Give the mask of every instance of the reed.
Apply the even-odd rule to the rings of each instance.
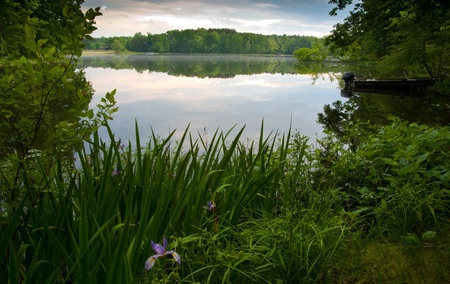
[[[372,237],[380,237],[388,231],[410,236],[421,232],[411,230],[416,223],[427,229],[421,237],[425,240],[435,238],[435,229],[448,215],[448,191],[441,187],[448,182],[448,171],[434,161],[449,156],[444,152],[429,150],[436,158],[428,161],[419,148],[412,147],[407,175],[394,168],[396,152],[381,159],[368,159],[376,154],[372,144],[363,144],[357,152],[346,151],[342,145],[332,145],[341,155],[336,161],[324,163],[323,151],[312,149],[306,137],[288,132],[285,136],[274,133],[265,136],[263,122],[259,140],[248,144],[240,143],[244,128],[224,132],[216,131],[208,142],[202,135],[193,136],[187,127],[179,141],[173,141],[174,131],[166,139],[153,134],[145,145],[141,143],[139,129],[136,122],[136,146],[121,144],[107,125],[109,140],[104,142],[97,133],[76,153],[77,165],[56,160],[49,169],[43,166],[38,155],[27,158],[34,167],[23,167],[19,175],[21,182],[16,184],[16,204],[2,203],[0,247],[1,259],[0,277],[12,283],[150,283],[160,282],[203,283],[316,283],[331,282],[338,269],[347,273],[356,261],[342,262],[369,231]],[[404,182],[399,190],[390,194],[384,191],[375,192],[378,196],[371,197],[360,184],[387,184],[378,179],[352,175],[347,163],[383,168],[382,162],[389,164],[389,182]],[[442,147],[449,147],[444,134],[434,140]],[[431,178],[436,179],[429,191],[419,185]],[[144,265],[151,255],[158,256],[147,271]],[[379,174],[366,168],[361,168],[356,173]],[[167,246],[156,247],[150,243],[165,244],[164,237],[168,240]],[[344,191],[344,184],[355,186]],[[425,137],[420,136],[423,142],[429,145]],[[394,127],[391,134],[400,130]],[[391,153],[387,146],[383,151]]]

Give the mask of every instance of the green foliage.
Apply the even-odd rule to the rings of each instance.
[[[373,235],[397,232],[398,236],[423,236],[418,242],[428,242],[436,237],[436,230],[448,215],[450,172],[448,167],[450,140],[448,128],[437,129],[395,121],[391,125],[380,128],[379,132],[360,138],[358,149],[351,151],[339,140],[322,141],[321,147],[314,149],[308,146],[306,138],[296,134],[273,139],[262,134],[258,143],[245,146],[239,142],[243,130],[238,131],[230,141],[230,133],[218,133],[207,143],[200,135],[197,141],[186,131],[181,140],[174,144],[170,137],[162,139],[154,135],[147,147],[141,147],[138,130],[136,150],[124,147],[110,132],[111,143],[103,143],[95,133],[93,141],[78,153],[81,169],[57,162],[50,172],[40,168],[22,180],[31,187],[14,209],[3,203],[2,221],[5,233],[0,240],[0,250],[8,252],[8,265],[2,267],[2,275],[20,275],[31,282],[59,281],[106,282],[173,282],[177,281],[217,283],[241,282],[256,283],[267,282],[310,283],[330,281],[336,271],[332,267],[338,264],[351,246],[351,232],[365,231]],[[182,258],[182,266],[175,265],[170,258],[162,258],[149,273],[142,270],[145,261],[152,253],[149,240],[160,240],[165,235]],[[205,207],[208,201],[213,201],[217,206],[209,211]],[[356,131],[345,135],[355,135]]]
[[[136,33],[133,37],[129,45],[129,50],[135,51],[138,52],[146,52],[150,50],[151,41],[149,40],[150,34],[147,36],[145,36],[140,33]]]
[[[70,144],[69,140],[74,139],[78,126],[78,117],[87,107],[92,95],[90,83],[86,81],[82,72],[74,70],[75,57],[81,55],[82,47],[81,40],[89,35],[95,29],[93,25],[95,16],[100,15],[99,9],[86,11],[86,17],[81,13],[78,1],[71,6],[60,2],[56,5],[37,1],[31,2],[26,5],[16,5],[11,2],[7,1],[3,4],[23,20],[23,26],[16,25],[11,22],[5,23],[4,28],[5,32],[16,31],[11,37],[1,39],[4,47],[2,51],[5,56],[0,61],[0,72],[2,76],[0,83],[1,95],[0,99],[1,109],[0,124],[4,131],[1,136],[3,147],[0,153],[0,158],[5,158],[8,154],[17,153],[19,159],[25,158],[31,149],[43,150],[52,142],[59,146]],[[41,38],[40,29],[56,21],[65,27],[64,31],[48,29],[46,38]],[[53,14],[54,18],[47,18],[45,23],[35,15]],[[13,45],[9,43],[10,38],[18,41],[18,45]],[[54,41],[59,41],[58,48],[54,45]],[[20,40],[14,37],[18,35],[22,36]],[[60,152],[71,148],[59,149]]]
[[[450,180],[449,162],[450,138],[448,127],[436,128],[429,127],[397,121],[393,121],[391,125],[381,127],[377,133],[364,135],[358,138],[358,143],[354,151],[346,151],[346,145],[334,140],[323,141],[324,149],[319,151],[325,156],[316,162],[327,167],[317,166],[322,170],[317,172],[315,183],[319,183],[326,187],[331,186],[340,192],[344,198],[341,205],[350,214],[364,216],[363,221],[365,226],[376,232],[378,228],[385,232],[404,232],[425,230],[435,226],[446,216],[444,212],[448,212],[448,204]],[[360,132],[355,128],[347,136],[360,136]]]
[[[17,60],[0,60],[1,72],[0,88],[2,92],[1,101],[2,106],[0,121],[0,125],[3,130],[0,137],[3,146],[0,152],[0,157],[4,158],[15,152],[23,159],[31,149],[50,150],[49,145],[55,143],[60,146],[70,144],[76,139],[78,118],[81,112],[86,109],[92,95],[91,85],[85,80],[83,73],[74,69],[70,59],[63,59],[56,61],[59,56],[54,48],[42,48],[43,42],[39,41],[38,45],[32,47],[36,52],[36,59],[28,59],[23,56]],[[58,149],[63,151],[68,149]]]
[[[86,283],[109,282],[130,282],[137,279],[152,281],[161,277],[167,280],[189,279],[208,279],[207,282],[264,281],[280,279],[291,281],[298,279],[310,282],[327,275],[327,268],[343,238],[343,231],[338,219],[318,219],[319,211],[328,210],[330,203],[313,194],[308,202],[312,207],[302,211],[292,195],[300,179],[307,147],[304,138],[296,138],[296,152],[289,151],[290,140],[287,136],[278,141],[272,137],[261,137],[257,144],[246,146],[239,142],[243,129],[229,142],[229,134],[217,133],[208,143],[200,137],[198,141],[189,136],[187,131],[174,147],[170,137],[162,140],[155,135],[148,145],[141,149],[138,132],[136,127],[136,153],[116,142],[110,129],[111,141],[108,146],[95,135],[88,148],[78,153],[81,168],[74,168],[59,162],[49,171],[39,168],[32,172],[35,178],[23,179],[31,188],[18,205],[2,212],[3,224],[6,233],[0,241],[1,252],[9,251],[10,265],[2,266],[2,279],[14,280],[15,266],[20,267],[20,275],[29,282],[76,281]],[[182,267],[161,261],[148,273],[144,273],[142,265],[151,252],[149,241],[160,239],[162,235],[170,236],[183,261]],[[217,210],[209,211],[203,207],[213,199]],[[187,151],[182,150],[186,141],[191,145]],[[324,201],[316,203],[316,197]]]
[[[123,282],[156,283],[188,282],[223,283],[309,283],[328,282],[349,272],[358,260],[349,258],[356,253],[368,262],[354,241],[361,241],[359,232],[370,232],[372,236],[395,234],[398,240],[408,245],[436,242],[442,236],[439,227],[448,217],[450,175],[448,166],[450,141],[448,128],[433,128],[395,121],[390,125],[383,127],[376,133],[360,137],[357,149],[351,151],[339,140],[330,141],[315,149],[308,145],[306,138],[298,134],[264,137],[262,130],[260,140],[247,146],[239,142],[243,129],[225,133],[217,132],[211,141],[205,141],[200,134],[197,140],[186,130],[180,141],[172,142],[172,135],[164,139],[154,135],[146,147],[142,147],[136,126],[136,148],[122,146],[109,129],[110,143],[102,142],[95,131],[92,141],[78,153],[79,168],[57,162],[49,172],[38,166],[22,179],[29,191],[14,208],[2,202],[2,225],[5,233],[0,238],[0,252],[5,256],[1,267],[2,279],[14,280],[20,277],[27,282],[55,282],[112,283]],[[159,240],[167,236],[172,248],[181,255],[182,265],[176,265],[171,258],[161,258],[150,271],[144,271],[144,262],[153,253],[149,240]],[[211,200],[217,205],[209,211],[205,205]],[[366,277],[364,268],[359,268],[359,278]],[[105,103],[112,99],[112,94],[105,98]]]
[[[75,69],[76,57],[80,57],[82,50],[82,39],[89,37],[95,28],[93,24],[96,16],[100,15],[99,9],[90,9],[82,14],[79,1],[26,1],[20,4],[9,1],[2,1],[1,31],[0,36],[1,49],[0,70],[0,126],[2,130],[0,137],[2,145],[0,152],[0,226],[3,233],[0,239],[0,278],[10,283],[33,282],[34,278],[58,282],[65,278],[60,273],[70,273],[72,263],[62,264],[74,250],[65,255],[66,240],[58,238],[58,230],[67,219],[58,219],[68,217],[64,212],[78,206],[65,199],[64,194],[70,195],[63,186],[71,177],[70,173],[73,169],[73,150],[81,145],[104,121],[106,115],[114,111],[114,92],[108,95],[97,116],[88,107],[93,91],[90,84],[84,77],[84,73]],[[57,249],[64,256],[53,263],[38,258],[44,245],[42,240],[51,244],[47,249],[50,259]],[[55,227],[49,228],[41,218],[47,218],[50,223],[57,218]],[[44,231],[48,232],[50,238],[39,240]],[[54,210],[59,202],[68,207]],[[60,177],[59,183],[54,183],[54,176]],[[65,231],[65,235],[69,237],[72,232]],[[29,266],[24,268],[23,264],[28,262]],[[28,227],[32,223],[39,226]],[[5,11],[11,14],[3,16]],[[52,265],[59,267],[56,271]],[[17,17],[11,21],[10,17]]]
[[[145,36],[140,33],[136,33],[133,37],[120,37],[121,45],[124,45],[128,51],[140,52],[175,53],[220,53],[243,54],[287,54],[292,55],[295,50],[302,47],[310,48],[317,38],[309,36],[263,35],[250,33],[239,33],[231,29],[205,29],[201,28],[194,30],[190,29],[186,30],[171,30],[166,33],[153,35],[149,33]],[[113,45],[119,38],[107,38],[103,37],[83,41],[86,45],[86,49],[99,49],[116,50]]]
[[[390,28],[392,31],[388,38],[392,44],[389,50],[389,55],[383,58],[382,69],[388,74],[393,74],[403,72],[410,77],[418,77],[426,71],[426,74],[431,77],[441,77],[447,74],[450,61],[450,20],[445,21],[440,27],[440,22],[436,23],[436,17],[447,17],[450,15],[440,15],[441,13],[424,16],[408,11],[401,11],[399,16],[391,20]],[[406,66],[400,69],[399,66]]]
[[[81,40],[89,36],[99,9],[81,13],[78,0],[62,6],[51,1],[26,1],[23,6],[7,0],[0,2],[1,8],[20,18],[17,25],[11,25],[10,15],[1,15],[0,36],[2,57],[0,61],[1,123],[4,146],[0,167],[0,280],[10,283],[160,283],[177,282],[236,283],[307,283],[330,282],[359,271],[358,280],[396,280],[396,271],[380,269],[378,276],[370,268],[354,265],[380,265],[380,257],[399,260],[397,269],[407,276],[405,253],[392,244],[380,255],[370,244],[361,252],[360,246],[368,233],[373,237],[394,236],[403,248],[429,255],[425,248],[432,245],[440,249],[429,257],[435,261],[448,258],[448,243],[445,224],[449,217],[450,159],[450,127],[429,127],[395,120],[371,133],[352,116],[353,109],[337,108],[347,115],[339,137],[330,134],[314,148],[300,133],[264,136],[262,123],[259,141],[240,142],[244,129],[233,129],[225,133],[217,131],[210,141],[192,136],[187,128],[179,141],[173,141],[174,131],[166,139],[153,134],[146,146],[142,145],[136,124],[136,146],[126,146],[117,141],[107,123],[115,111],[115,91],[106,94],[95,113],[87,107],[93,91],[81,72],[75,72],[74,59],[82,53]],[[200,31],[175,32],[179,47],[201,51],[203,39],[208,39],[210,52],[235,44],[249,43],[245,36],[232,30]],[[160,240],[164,236],[170,239],[171,247],[181,254],[182,264],[173,266],[173,260],[162,257],[150,271],[144,271],[144,262],[152,253],[150,240]],[[448,282],[450,278],[445,268],[436,269],[436,282]],[[284,47],[272,36],[268,41],[271,52]],[[108,143],[99,138],[98,129],[104,125],[109,134]],[[261,48],[266,41],[260,37],[244,48]],[[158,49],[170,51],[166,41]],[[207,208],[208,201],[215,204],[215,208]],[[18,36],[6,37],[16,31]],[[78,150],[73,161],[73,149]]]
[[[80,117],[88,117],[90,113],[87,109],[93,92],[90,83],[85,80],[83,72],[75,70],[76,56],[81,56],[82,48],[81,40],[94,30],[93,24],[95,16],[99,15],[99,9],[86,11],[86,16],[80,13],[80,8],[78,4],[62,6],[58,15],[64,16],[67,22],[66,29],[57,35],[49,35],[48,39],[39,39],[39,25],[34,24],[36,20],[31,13],[24,20],[24,26],[14,28],[20,30],[24,35],[20,42],[20,46],[7,45],[8,41],[4,40],[8,48],[3,49],[7,56],[0,60],[0,87],[1,93],[0,102],[1,108],[0,125],[3,130],[0,139],[3,145],[0,151],[0,158],[4,161],[4,165],[1,169],[2,177],[2,185],[6,190],[1,192],[3,198],[9,195],[8,202],[14,207],[22,193],[20,177],[27,172],[29,164],[25,161],[40,156],[42,164],[37,166],[47,168],[51,162],[51,157],[70,158],[74,146],[80,145],[81,141],[89,136],[89,125],[80,121]],[[57,37],[60,41],[59,48],[53,47],[52,42]],[[29,10],[35,14],[39,10]],[[50,22],[59,19],[46,19]],[[30,9],[37,6],[30,5]]]
[[[324,130],[329,131],[341,139],[354,128],[361,132],[367,133],[375,131],[381,126],[391,124],[390,117],[397,117],[409,123],[415,123],[433,126],[446,126],[449,122],[449,114],[450,106],[446,97],[436,96],[417,97],[395,96],[361,93],[343,102],[339,100],[327,105],[323,106],[323,112],[318,114],[317,122],[323,125]],[[347,142],[356,141],[359,135],[354,135],[345,137]]]
[[[437,0],[429,1],[424,0],[416,1],[386,1],[382,2],[373,0],[354,4],[353,10],[343,23],[336,24],[333,31],[327,38],[332,50],[341,53],[344,57],[355,60],[376,58],[383,59],[381,67],[385,76],[395,77],[414,76],[426,76],[438,78],[447,78],[449,62],[449,29],[450,7],[448,1]],[[329,14],[336,15],[337,11],[345,8],[355,1],[339,0],[333,0],[329,2],[337,6]]]
[[[323,40],[319,40],[317,39],[312,43],[312,47],[311,48],[303,47],[298,49],[294,51],[294,56],[300,61],[321,61],[325,60],[328,56],[329,54],[329,50],[324,44]]]
[[[126,44],[126,39],[119,37],[114,39],[111,45],[112,51],[113,49],[115,53],[119,53],[127,51]]]
[[[49,48],[53,47],[65,54],[81,55],[81,41],[85,38],[89,38],[89,34],[95,30],[95,17],[101,14],[98,8],[88,10],[84,16],[80,6],[83,1],[79,0],[72,1],[68,0],[61,1],[37,0],[19,2],[15,1],[5,0],[0,5],[1,10],[0,23],[0,55],[10,57],[34,57],[36,51],[29,46],[42,39],[45,43],[41,46]]]
[[[185,270],[190,272],[183,281],[211,283],[234,283],[243,281],[247,283],[315,283],[329,280],[329,267],[334,263],[337,251],[344,248],[344,237],[346,229],[340,225],[338,219],[318,218],[319,214],[327,214],[328,208],[313,205],[311,208],[290,212],[279,217],[266,215],[248,222],[243,222],[234,228],[230,227],[217,232],[211,232],[205,231],[194,236],[182,238],[178,241],[180,246],[177,250],[182,251],[186,264]]]
[[[413,283],[447,283],[450,275],[450,265],[446,262],[441,260],[447,259],[450,255],[450,250],[447,245],[450,239],[446,231],[449,226],[445,226],[439,230],[433,238],[427,240],[419,237],[411,233],[406,235],[399,241],[394,241],[390,239],[360,240],[355,240],[353,245],[349,248],[348,255],[343,257],[342,263],[337,265],[336,276],[340,283],[398,283],[402,282]],[[416,241],[412,241],[407,242],[408,239]]]
[[[21,54],[21,47],[22,39],[25,38],[25,34],[24,25],[36,25],[36,21],[30,21],[29,16],[32,11],[31,3],[22,5],[16,1],[10,0],[0,1],[0,55],[3,56],[14,51],[15,54]]]

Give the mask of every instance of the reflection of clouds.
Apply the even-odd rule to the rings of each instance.
[[[261,79],[248,79],[250,80],[236,81],[238,82],[234,83],[234,86],[257,86],[270,87],[274,88],[279,87],[279,85],[273,82]],[[256,74],[255,76],[257,76]]]
[[[249,76],[247,75],[238,75],[232,79],[208,78],[186,77],[179,77],[171,76],[165,73],[138,73],[133,70],[120,70],[93,68],[86,68],[85,71],[88,79],[94,81],[94,87],[99,94],[104,93],[112,88],[117,88],[116,100],[120,103],[128,103],[140,101],[152,100],[162,98],[169,100],[196,101],[206,100],[215,98],[219,99],[223,97],[240,97],[246,99],[251,99],[262,94],[269,94],[275,97],[279,91],[275,88],[285,88],[310,87],[310,77],[306,75],[283,75],[261,74]]]
[[[161,73],[138,73],[133,70],[122,70],[91,68],[85,68],[86,77],[93,82],[93,87],[97,91],[91,104],[95,105],[106,92],[117,89],[116,99],[118,103],[119,110],[111,124],[113,130],[122,138],[134,140],[134,122],[136,118],[139,123],[141,132],[144,138],[150,135],[150,127],[158,134],[165,138],[174,128],[180,130],[179,136],[189,124],[192,133],[201,132],[205,127],[211,135],[218,128],[227,131],[236,124],[238,128],[245,126],[244,138],[257,139],[262,119],[268,132],[277,130],[287,132],[292,117],[292,128],[300,130],[304,135],[313,136],[323,130],[316,122],[317,114],[322,111],[324,104],[329,104],[339,98],[339,93],[336,89],[337,82],[319,80],[311,86],[311,77],[306,75],[285,75],[277,74],[239,75],[232,79],[184,77],[176,77]]]

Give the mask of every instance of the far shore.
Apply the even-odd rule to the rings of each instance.
[[[110,54],[112,55],[117,54],[112,50],[83,50],[82,56],[83,55],[106,55]]]
[[[83,50],[82,56],[96,56],[101,55],[99,56],[110,55],[192,55],[203,56],[213,55],[211,56],[217,55],[221,55],[242,56],[246,56],[279,57],[284,57],[288,58],[293,57],[293,55],[281,54],[243,54],[221,53],[166,53],[144,52],[131,52],[129,51],[117,53],[112,50]]]

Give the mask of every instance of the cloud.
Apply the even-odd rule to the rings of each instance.
[[[217,28],[230,28],[242,32],[249,32],[265,34],[288,34],[322,36],[328,33],[339,19],[330,17],[328,13],[332,6],[327,4],[328,0],[308,0],[304,1],[284,0],[277,1],[273,0],[264,1],[248,0],[196,0],[192,1],[168,0],[88,0],[81,6],[85,9],[95,7],[107,7],[102,10],[103,16],[97,18],[97,30],[93,36],[131,36],[138,32],[157,34],[176,29]]]

